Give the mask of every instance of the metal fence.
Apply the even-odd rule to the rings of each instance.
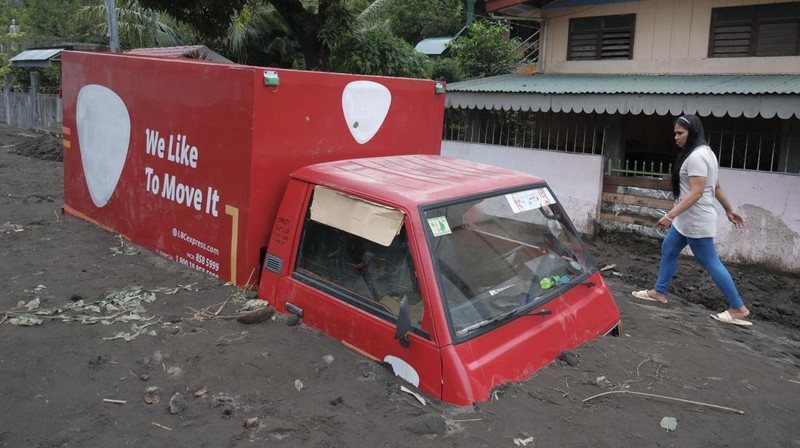
[[[443,140],[471,143],[600,155],[614,152],[606,149],[609,126],[607,117],[603,118],[596,114],[550,113],[525,111],[447,108],[444,115]],[[713,131],[707,133],[707,141],[716,154],[721,167],[727,168],[795,174],[800,172],[800,151],[792,152],[791,132],[785,136],[780,133]],[[675,157],[674,148],[664,149],[635,159],[629,153],[626,158],[606,161],[606,174],[659,177],[671,173],[672,167],[670,161]],[[656,147],[663,144],[654,140],[646,143]],[[635,120],[628,126],[636,126]]]
[[[791,139],[787,138],[785,152],[781,146],[781,140],[778,134],[738,132],[709,132],[708,139],[709,144],[715,152],[722,167],[761,171],[784,172],[789,172],[791,155]]]
[[[581,119],[574,114],[564,117],[557,117],[552,114],[531,111],[460,109],[448,108],[445,112],[443,135],[444,140],[536,149],[540,149],[587,154],[603,154],[606,134],[606,125],[591,119]]]
[[[11,126],[28,129],[39,128],[59,128],[63,122],[61,98],[57,95],[8,92],[3,92],[0,96],[0,120]]]
[[[619,159],[615,160],[609,158],[606,162],[607,167],[606,170],[606,175],[639,176],[661,177],[670,174],[672,170],[672,163],[664,164],[664,162],[643,161],[627,159]]]

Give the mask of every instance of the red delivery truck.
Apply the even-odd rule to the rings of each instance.
[[[521,380],[554,359],[560,352],[620,328],[619,312],[600,273],[554,192],[538,177],[496,167],[438,156],[444,104],[441,85],[430,81],[281,70],[133,56],[66,52],[63,57],[65,210],[110,229],[183,264],[241,284],[258,283],[258,297],[371,358],[391,366],[395,374],[437,399],[462,406],[489,399],[492,389],[505,382]]]

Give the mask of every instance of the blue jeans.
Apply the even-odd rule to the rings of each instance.
[[[710,275],[727,300],[728,304],[731,308],[740,308],[744,305],[731,276],[720,260],[715,249],[713,238],[690,238],[683,235],[674,228],[670,227],[661,245],[661,258],[658,277],[654,290],[665,295],[677,270],[679,254],[688,244],[697,260]]]

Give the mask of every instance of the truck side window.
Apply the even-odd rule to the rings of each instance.
[[[296,266],[296,271],[321,283],[340,294],[336,295],[378,315],[388,312],[396,317],[399,309],[399,301],[407,295],[411,311],[412,322],[421,324],[424,311],[405,228],[401,227],[400,232],[387,247],[350,233],[306,218]]]

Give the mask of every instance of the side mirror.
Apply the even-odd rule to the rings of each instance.
[[[400,302],[399,307],[395,339],[398,339],[400,344],[404,347],[408,347],[410,343],[407,335],[411,328],[411,321],[409,305],[407,296],[404,296]]]

